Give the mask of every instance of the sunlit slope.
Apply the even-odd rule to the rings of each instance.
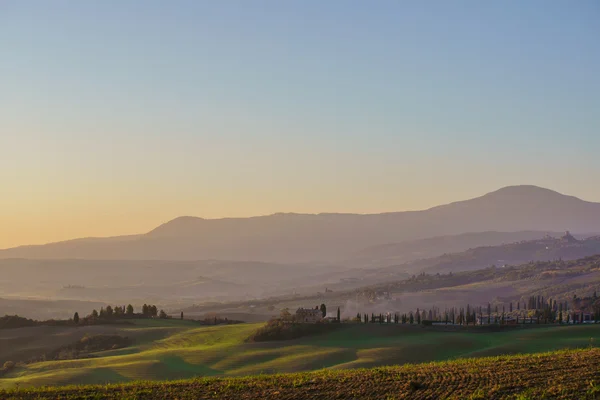
[[[246,343],[245,339],[261,324],[246,324],[210,327],[201,327],[180,321],[146,321],[128,329],[133,333],[139,329],[145,332],[164,329],[160,324],[170,324],[171,329],[178,327],[171,335],[151,341],[142,341],[129,348],[96,353],[96,358],[35,363],[15,370],[0,380],[0,387],[82,384],[147,380],[181,379],[202,376],[233,376],[310,371],[326,368],[335,369],[370,367],[453,359],[461,357],[477,357],[521,353],[532,353],[569,348],[583,348],[597,345],[600,341],[600,325],[539,327],[490,333],[456,332],[441,332],[414,326],[350,325],[334,332],[290,341],[259,343]]]
[[[166,398],[189,399],[207,398],[256,400],[269,398],[286,399],[345,399],[349,398],[374,399],[543,399],[549,398],[572,399],[597,399],[600,395],[600,349],[585,349],[532,355],[506,356],[456,360],[438,363],[411,364],[403,366],[340,371],[324,370],[318,372],[270,375],[239,378],[203,378],[170,382],[138,382],[122,385],[81,386],[69,387],[47,387],[36,389],[14,389],[4,392],[0,391],[0,397],[8,399],[112,399],[129,398],[162,399]]]

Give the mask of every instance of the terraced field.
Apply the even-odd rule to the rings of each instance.
[[[0,388],[8,389],[52,385],[122,383],[141,380],[165,380],[220,376],[224,377],[357,368],[368,368],[384,366],[521,353],[534,353],[571,348],[589,348],[600,344],[600,325],[535,327],[498,332],[477,333],[473,332],[443,332],[425,327],[394,325],[349,325],[330,333],[288,341],[256,343],[246,343],[245,339],[261,324],[246,324],[210,327],[203,327],[184,321],[139,321],[133,326],[122,328],[121,334],[132,337],[135,343],[132,347],[95,353],[95,358],[73,360],[40,362],[21,366],[0,378]],[[18,336],[18,330],[10,330],[12,336]]]
[[[225,399],[246,400],[276,398],[283,399],[524,399],[600,399],[600,349],[588,349],[531,355],[493,357],[461,360],[446,362],[343,371],[326,370],[317,372],[238,378],[206,378],[165,383],[138,382],[133,384],[11,390],[0,392],[0,398],[13,399],[184,399]]]

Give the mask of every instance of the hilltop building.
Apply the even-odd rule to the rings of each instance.
[[[297,322],[310,323],[315,323],[321,320],[323,316],[321,310],[317,309],[312,309],[298,308],[295,315],[295,319]]]

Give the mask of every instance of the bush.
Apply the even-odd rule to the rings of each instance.
[[[14,368],[16,364],[12,361],[6,361],[3,365],[2,369],[6,371],[10,370]]]
[[[4,317],[0,317],[0,329],[12,329],[16,328],[36,326],[38,324],[36,321],[18,316],[19,315],[5,315]]]
[[[0,376],[1,376],[8,373],[15,368],[16,364],[12,361],[6,361],[0,369]]]

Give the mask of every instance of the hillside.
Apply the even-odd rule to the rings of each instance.
[[[360,248],[436,236],[488,231],[512,232],[529,230],[547,232],[569,230],[580,233],[596,232],[600,226],[600,203],[593,203],[534,186],[514,186],[504,188],[477,198],[436,207],[428,210],[365,215],[347,214],[278,214],[248,218],[230,218],[210,220],[192,217],[180,217],[168,222],[145,234],[111,239],[88,239],[37,246],[26,246],[0,251],[0,258],[47,258],[192,260],[205,259],[252,260],[279,262],[292,262],[329,261],[347,259]]]
[[[335,281],[339,273],[345,272],[346,268],[331,266],[283,264],[218,260],[191,261],[93,260],[72,260],[0,259],[0,292],[4,298],[11,297],[11,302],[0,300],[2,310],[29,315],[33,312],[41,318],[49,318],[40,314],[46,310],[62,308],[68,312],[52,316],[70,317],[77,310],[97,308],[83,304],[77,308],[74,301],[35,303],[33,299],[54,299],[88,301],[104,304],[108,302],[140,305],[146,302],[165,304],[215,300],[221,301],[261,297],[276,294],[288,294],[300,285],[315,286],[328,279]]]
[[[166,320],[140,320],[131,325],[68,327],[35,327],[0,330],[0,365],[9,360],[16,363],[52,353],[57,349],[75,343],[85,336],[106,335],[129,337],[133,343],[127,348],[95,352],[88,358],[18,364],[14,369],[0,377],[0,388],[77,384],[114,383],[142,380],[180,379],[201,376],[242,376],[281,373],[305,372],[323,369],[352,369],[448,360],[459,358],[474,358],[524,353],[535,353],[564,349],[586,348],[600,343],[600,325],[510,327],[497,331],[481,330],[464,327],[451,331],[416,325],[343,324],[337,329],[291,340],[250,343],[246,340],[260,328],[263,324],[245,324],[214,326],[200,326],[192,321]]]
[[[328,309],[340,307],[344,317],[355,317],[357,312],[380,313],[408,312],[417,309],[464,307],[468,304],[482,306],[488,303],[509,306],[509,302],[524,301],[530,296],[542,296],[559,301],[571,301],[573,296],[584,297],[590,296],[596,291],[600,294],[600,253],[592,256],[571,260],[536,261],[515,265],[493,266],[453,273],[425,272],[416,274],[408,278],[400,278],[393,270],[385,272],[377,270],[378,277],[368,276],[374,283],[361,285],[366,279],[352,282],[352,288],[346,289],[334,287],[335,291],[292,296],[288,295],[242,302],[228,302],[196,305],[183,311],[190,313],[227,312],[243,310],[249,307],[256,313],[267,312],[268,308],[280,309],[287,308],[292,309],[309,305],[327,304]]]
[[[434,258],[418,260],[405,264],[382,269],[384,271],[395,268],[405,271],[436,273],[443,273],[473,270],[493,265],[501,266],[507,264],[516,265],[532,261],[549,261],[561,259],[570,260],[600,254],[600,236],[595,236],[579,240],[568,233],[560,237],[547,236],[540,238],[495,246],[485,246],[474,248],[461,252],[446,254]]]
[[[468,360],[459,360],[442,363],[424,364],[346,371],[326,371],[310,373],[240,378],[199,378],[187,381],[92,386],[80,387],[28,389],[16,391],[0,392],[0,396],[7,399],[52,399],[56,398],[75,399],[101,398],[108,399],[133,398],[158,399],[170,398],[185,399],[211,398],[228,399],[345,399],[349,398],[378,399],[526,399],[558,398],[563,399],[597,399],[600,394],[600,351],[596,349],[550,353],[532,356],[508,356]]]
[[[516,232],[472,232],[455,235],[436,236],[429,238],[392,243],[368,247],[353,253],[345,262],[349,264],[364,267],[382,267],[407,263],[412,261],[428,259],[451,253],[457,253],[480,247],[499,246],[525,241],[538,240],[547,236],[554,237],[561,237],[565,232],[520,231]],[[595,235],[591,234],[574,234],[579,239],[584,239]]]
[[[520,265],[499,267],[489,267],[471,271],[443,274],[424,273],[405,280],[376,285],[358,290],[363,293],[378,293],[387,292],[393,300],[376,301],[369,306],[378,309],[408,309],[437,307],[463,307],[467,304],[484,305],[488,303],[508,306],[510,302],[524,301],[530,296],[543,296],[558,301],[568,301],[571,305],[574,295],[580,298],[594,295],[595,291],[600,293],[600,254],[575,260],[542,261],[532,262]],[[346,298],[356,298],[356,293],[347,292]]]

